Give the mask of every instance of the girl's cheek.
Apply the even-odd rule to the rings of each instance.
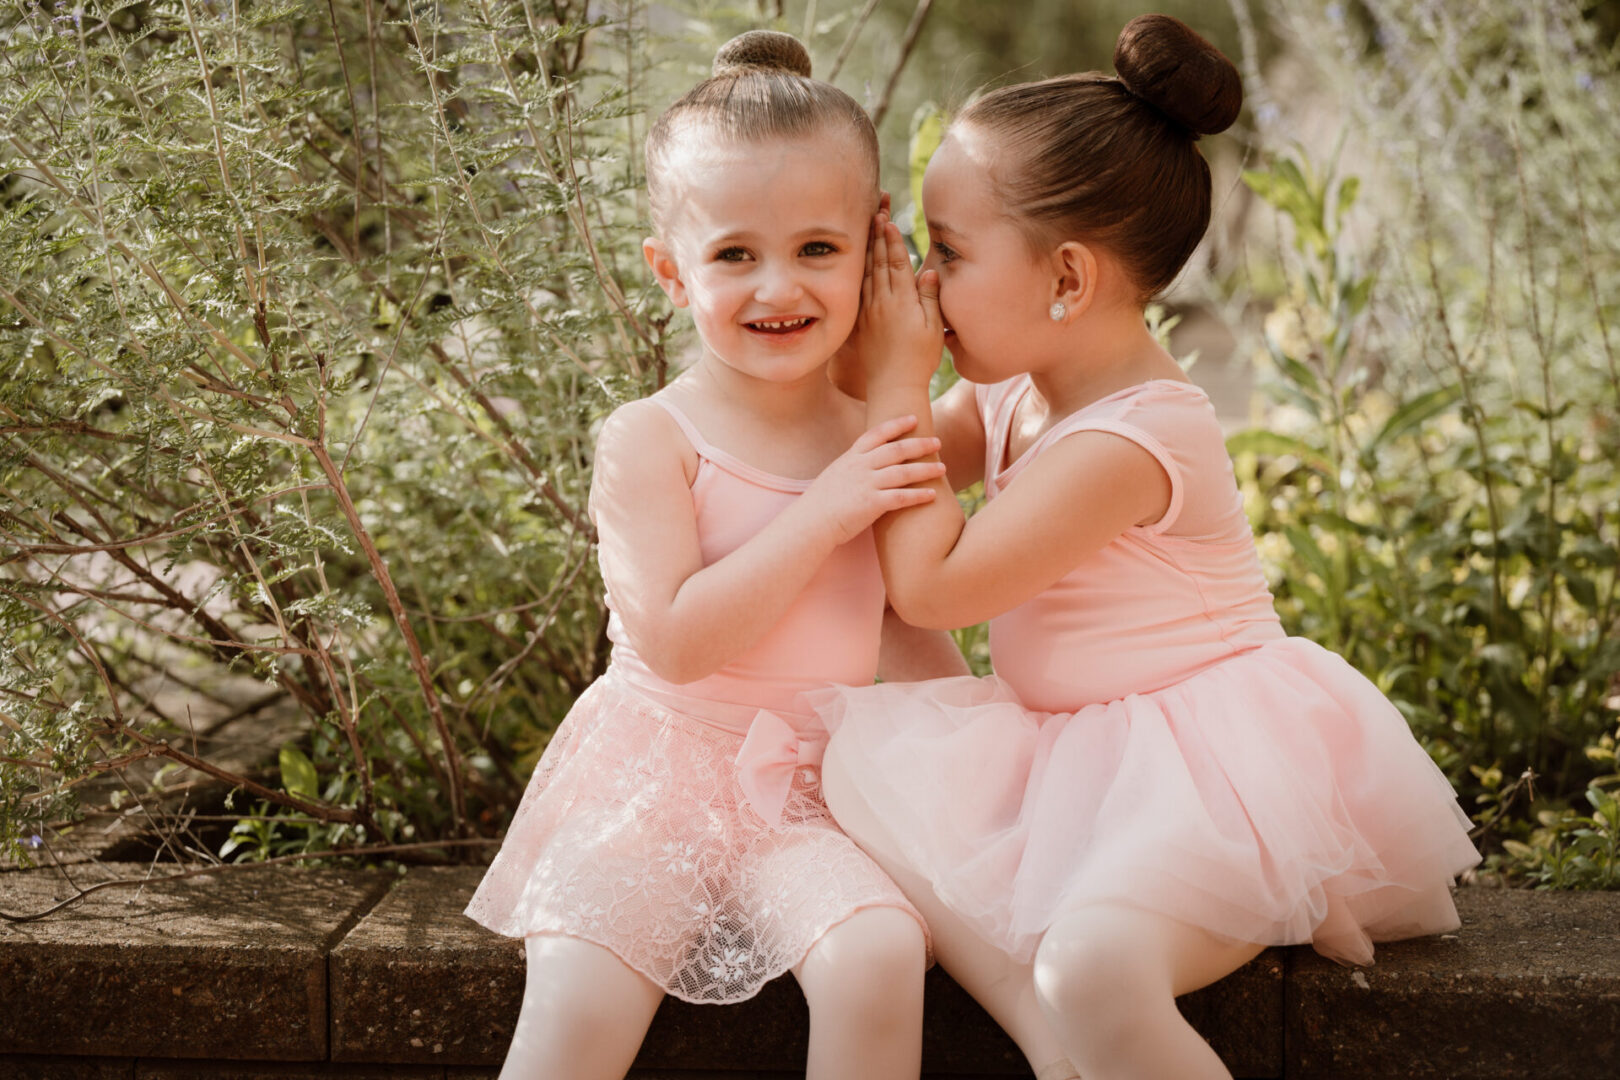
[[[707,309],[711,308],[716,304],[717,292],[712,283],[705,281],[698,281],[689,286],[689,294],[690,302],[693,307]]]

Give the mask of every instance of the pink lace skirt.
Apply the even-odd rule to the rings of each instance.
[[[468,916],[497,933],[516,938],[555,932],[600,944],[675,997],[697,1003],[729,1003],[752,997],[765,982],[796,966],[825,932],[862,908],[899,907],[927,926],[894,883],[837,827],[822,798],[817,768],[796,767],[778,822],[768,824],[747,801],[735,762],[745,735],[672,710],[634,690],[611,673],[591,686],[574,705],[537,767],[497,856],[465,911]]]

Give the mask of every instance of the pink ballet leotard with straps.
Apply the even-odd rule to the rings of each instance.
[[[1387,698],[1340,657],[1304,639],[1286,636],[1276,617],[1214,410],[1192,383],[1158,379],[1108,395],[1058,422],[1014,461],[1005,460],[1014,410],[1031,383],[1023,376],[976,390],[987,442],[985,491],[992,501],[1050,446],[1077,432],[1106,432],[1140,445],[1160,463],[1171,482],[1170,506],[1159,522],[1128,530],[1040,594],[991,621],[992,677],[831,689],[816,695],[843,764],[895,850],[977,931],[1018,959],[1029,959],[1054,916],[1075,905],[1122,904],[1153,910],[1232,940],[1268,944],[1307,942],[1340,961],[1370,962],[1375,942],[1456,928],[1451,879],[1479,860],[1452,789]]]
[[[670,993],[687,1001],[720,1003],[742,1000],[799,962],[824,932],[862,908],[892,905],[923,921],[889,878],[837,828],[822,798],[818,772],[827,732],[802,695],[832,683],[871,683],[875,675],[885,598],[870,529],[830,555],[778,622],[754,645],[708,677],[681,686],[659,678],[636,652],[607,588],[612,662],[569,711],[537,767],[500,850],[467,909],[468,916],[504,935],[565,934],[600,944]],[[650,398],[673,418],[699,457],[691,491],[704,566],[717,561],[748,540],[810,486],[810,481],[770,475],[711,444],[667,395]]]

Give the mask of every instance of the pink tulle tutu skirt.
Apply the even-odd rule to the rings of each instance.
[[[560,726],[531,780],[500,850],[465,912],[499,934],[516,937],[553,933],[577,937],[606,947],[667,992],[691,1003],[727,1003],[752,997],[764,983],[795,966],[826,931],[864,907],[897,907],[923,921],[892,881],[837,827],[821,796],[818,769],[796,768],[779,821],[768,825],[746,801],[734,762],[745,736],[654,702],[611,673],[586,690]]]
[[[1453,790],[1386,697],[1342,659],[1305,639],[1284,638],[1238,654],[1165,689],[1060,713],[1031,712],[1002,680],[964,678],[817,691],[814,702],[834,734],[832,759],[869,806],[889,847],[934,885],[941,898],[990,942],[1027,961],[1055,917],[1071,907],[1108,903],[1152,910],[1231,940],[1271,945],[1310,942],[1325,955],[1349,963],[1371,963],[1374,942],[1442,932],[1459,926],[1449,889],[1455,876],[1479,861]]]

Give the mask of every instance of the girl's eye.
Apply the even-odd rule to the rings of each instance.
[[[722,249],[714,255],[715,261],[728,262],[740,262],[746,260],[749,256],[747,250],[736,246]]]
[[[810,256],[824,256],[837,253],[837,248],[828,242],[820,241],[813,241],[804,245],[801,249],[800,254]]]
[[[956,252],[943,242],[937,241],[932,246],[944,262],[948,263],[955,260],[958,256]]]

